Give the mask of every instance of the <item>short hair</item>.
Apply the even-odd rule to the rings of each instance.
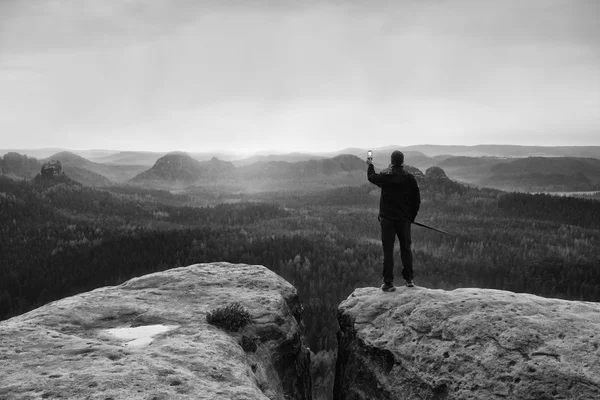
[[[391,164],[396,166],[400,166],[404,164],[404,154],[401,152],[397,150],[396,150],[392,152],[391,157]]]

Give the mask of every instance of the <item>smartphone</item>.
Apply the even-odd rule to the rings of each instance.
[[[367,158],[372,158],[372,152],[373,151],[369,150],[367,152]]]

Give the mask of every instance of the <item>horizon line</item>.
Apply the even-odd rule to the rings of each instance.
[[[326,150],[312,151],[304,149],[254,149],[250,150],[238,149],[229,150],[225,149],[191,150],[172,149],[168,150],[145,150],[129,149],[107,148],[73,148],[49,146],[47,147],[14,147],[0,148],[0,151],[45,151],[51,150],[62,151],[85,151],[112,152],[116,153],[125,152],[145,153],[166,154],[176,152],[182,152],[192,154],[198,153],[203,154],[212,153],[233,154],[237,154],[270,155],[277,155],[297,153],[304,153],[317,155],[320,154],[337,153],[346,150],[356,149],[365,150],[381,150],[393,148],[404,149],[427,146],[440,147],[481,147],[485,146],[526,147],[553,148],[583,148],[600,147],[600,144],[580,145],[548,145],[530,144],[526,145],[520,144],[486,143],[482,143],[473,145],[461,144],[445,144],[423,143],[414,145],[396,145],[392,144],[374,147],[354,146],[348,146],[334,150]]]

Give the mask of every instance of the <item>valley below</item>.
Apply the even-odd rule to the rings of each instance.
[[[380,190],[367,182],[362,148],[336,154],[296,155],[237,160],[223,153],[216,157],[183,153],[155,154],[99,154],[94,161],[71,152],[39,159],[14,152],[5,154],[1,159],[0,194],[0,319],[8,319],[62,298],[105,286],[117,285],[137,276],[196,263],[221,261],[265,266],[294,285],[305,308],[305,335],[311,352],[314,399],[331,399],[337,346],[337,306],[356,289],[381,285],[380,229],[377,219]],[[600,173],[597,158],[580,157],[571,149],[565,157],[530,157],[522,153],[469,155],[456,149],[438,148],[405,149],[407,169],[416,176],[421,190],[422,206],[416,221],[448,231],[448,236],[413,225],[412,234],[417,286],[447,290],[466,288],[498,289],[568,300],[600,302],[600,229],[600,204],[596,198]],[[377,170],[387,167],[388,149],[374,149]],[[44,163],[57,158],[62,167],[40,175]],[[401,262],[396,251],[396,275],[400,276]]]

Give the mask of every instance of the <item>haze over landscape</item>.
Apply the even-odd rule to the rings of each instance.
[[[335,151],[347,147],[375,147],[388,145],[445,144],[600,145],[600,27],[597,23],[600,3],[593,0],[476,1],[472,0],[443,1],[303,2],[289,1],[184,1],[4,0],[0,4],[0,148],[51,148],[168,151]]]
[[[600,0],[404,0],[394,1],[196,0],[0,0],[0,349],[6,362],[0,364],[0,399],[61,398],[212,398],[207,386],[220,398],[352,399],[407,398],[597,398],[600,394],[599,335],[600,259]],[[403,286],[401,257],[395,250],[395,292],[382,291],[382,228],[380,198],[386,195],[367,179],[366,151],[370,149],[376,173],[388,167],[392,150],[402,150],[405,165],[391,168],[399,200],[408,196],[402,181],[418,185],[420,204],[410,232],[415,286]],[[142,342],[126,343],[116,333],[133,329],[145,332]]]

